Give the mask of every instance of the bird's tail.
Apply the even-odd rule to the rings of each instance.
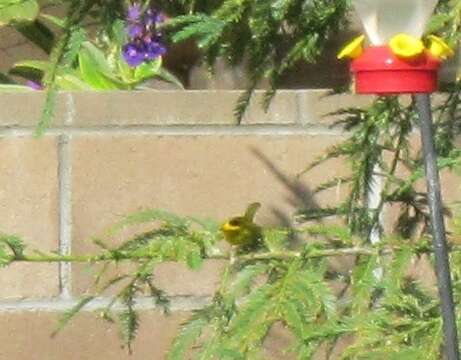
[[[256,203],[251,203],[247,208],[244,216],[246,220],[253,222],[253,220],[257,211],[260,207],[262,205],[258,202],[254,202]]]

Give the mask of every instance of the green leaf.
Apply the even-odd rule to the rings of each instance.
[[[216,352],[217,356],[219,356],[219,359],[224,360],[247,360],[248,358],[244,356],[244,355],[233,349],[225,348],[219,348]]]
[[[72,91],[73,90],[77,91],[90,90],[92,89],[91,86],[86,83],[76,76],[69,73],[69,74],[58,75],[56,78],[56,83],[60,90],[68,90]]]
[[[118,19],[114,21],[114,22],[111,29],[111,36],[113,41],[118,45],[126,43],[127,37],[126,25],[124,21]]]
[[[0,234],[0,268],[9,265],[13,261],[23,256],[24,249],[24,245],[21,239],[14,235]]]
[[[87,34],[85,29],[81,27],[77,27],[73,29],[68,42],[65,53],[64,52],[63,57],[62,64],[64,65],[73,66],[78,57],[80,51],[87,38]]]
[[[292,2],[288,0],[276,0],[272,2],[271,7],[273,17],[278,20],[282,20],[285,17],[290,5],[292,5]]]
[[[32,21],[38,16],[39,10],[39,6],[36,0],[0,0],[0,25],[6,25],[11,23]]]
[[[160,221],[173,226],[181,228],[185,228],[187,224],[186,220],[166,211],[158,209],[144,209],[129,215],[124,218],[119,222],[111,227],[107,232],[107,236],[113,236],[127,226],[135,225],[139,224],[152,222],[156,221]]]
[[[440,31],[446,24],[450,22],[451,17],[450,14],[444,13],[440,13],[432,16],[427,26],[426,27],[426,32],[430,34],[433,33]]]
[[[60,319],[57,327],[53,332],[51,335],[53,337],[57,335],[59,331],[61,331],[83,308],[84,306],[94,299],[94,297],[92,296],[87,296],[83,298],[73,307],[70,310],[66,311]]]
[[[11,263],[12,259],[11,260],[11,255],[7,253],[5,246],[2,244],[0,244],[0,268],[5,267]]]
[[[268,228],[263,231],[263,235],[264,234],[263,238],[265,246],[271,251],[283,251],[288,248],[290,238],[290,234],[289,230],[272,228],[272,229]]]
[[[406,273],[406,270],[413,256],[413,250],[408,246],[402,246],[402,248],[397,251],[392,262],[387,270],[383,279],[382,280],[382,285],[385,292],[384,301],[389,302],[395,301],[399,302],[399,296],[401,293],[401,288],[402,282]]]
[[[187,254],[187,258],[186,260],[187,264],[191,269],[196,270],[200,268],[203,262],[199,249],[197,247],[197,251],[192,251]]]
[[[0,235],[0,242],[5,244],[15,256],[22,256],[25,248],[24,244],[22,240],[22,239],[15,235],[9,235],[4,234]]]
[[[13,69],[22,68],[26,68],[36,70],[43,72],[49,71],[51,67],[51,66],[50,62],[41,60],[25,60],[15,63]]]
[[[43,77],[44,73],[45,73],[51,68],[51,64],[47,61],[31,60],[26,60],[15,63],[8,73],[18,76],[28,80],[41,81]]]
[[[182,360],[186,359],[187,352],[192,345],[196,342],[202,333],[203,330],[208,323],[208,320],[199,313],[197,313],[188,321],[184,324],[179,333],[174,340],[171,348],[168,354],[168,360]]]
[[[83,80],[90,85],[93,89],[100,90],[115,90],[124,88],[123,84],[109,77],[112,73],[108,63],[105,58],[102,52],[89,42],[86,42],[81,49],[78,57],[80,74]]]
[[[378,283],[378,280],[375,275],[375,270],[378,266],[378,260],[377,256],[370,256],[369,258],[361,259],[359,264],[353,270],[351,279],[352,285],[352,307],[354,311],[359,314],[367,311],[370,305],[372,294]]]
[[[263,263],[258,264],[254,264],[245,266],[237,275],[234,280],[231,284],[229,290],[230,294],[237,298],[248,293],[252,287],[253,283],[258,276],[263,274],[264,272],[268,270],[268,266]]]
[[[174,338],[173,344],[167,356],[168,360],[182,360],[186,359],[189,352],[190,347],[197,341],[208,322],[205,318],[196,315],[184,325],[175,339]]]
[[[40,14],[40,18],[41,17],[47,20],[53,24],[61,28],[64,28],[65,26],[65,18],[62,18],[58,17],[48,14]]]
[[[273,288],[270,284],[265,284],[250,294],[241,308],[238,314],[231,323],[229,333],[231,336],[231,343],[237,343],[240,348],[244,343],[248,346],[259,346],[262,340],[265,336],[271,324],[275,319],[268,315],[273,313],[274,307],[276,305],[272,298],[273,292]]]
[[[118,316],[120,323],[120,327],[124,341],[127,346],[130,353],[131,353],[131,346],[137,334],[139,326],[139,315],[133,310],[132,306],[128,306],[126,310],[122,311]]]
[[[47,89],[46,95],[45,104],[43,108],[42,113],[35,131],[35,137],[38,138],[42,136],[45,131],[49,126],[53,118],[57,97],[57,84],[53,84],[52,86]]]
[[[107,76],[110,76],[114,73],[107,60],[107,56],[98,48],[92,43],[88,41],[84,41],[86,42],[81,43],[81,52],[85,53],[91,60],[92,63],[99,72],[103,73]]]
[[[298,338],[302,339],[304,335],[305,319],[305,314],[301,314],[300,310],[303,308],[296,305],[295,301],[289,300],[282,303],[280,307],[282,310],[282,317],[285,323],[294,333]]]
[[[163,58],[159,57],[153,61],[148,62],[144,62],[135,68],[134,77],[136,82],[140,82],[148,79],[153,77],[157,75],[162,64],[162,59]]]
[[[9,91],[14,92],[29,92],[34,91],[33,89],[27,86],[12,84],[0,84],[0,91],[4,91],[9,92]]]
[[[167,70],[165,68],[161,67],[158,72],[156,76],[165,81],[173,84],[177,86],[181,89],[184,89],[184,86],[180,80],[173,74]]]

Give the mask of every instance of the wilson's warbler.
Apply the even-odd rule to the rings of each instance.
[[[248,206],[244,215],[231,218],[221,226],[221,231],[223,232],[225,240],[232,245],[239,246],[239,248],[256,248],[262,239],[262,228],[258,225],[254,223],[254,219],[256,212],[260,207],[261,203],[253,203]]]

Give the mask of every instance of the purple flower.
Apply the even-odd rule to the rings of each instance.
[[[138,24],[131,24],[127,27],[127,31],[128,33],[130,38],[133,39],[140,36],[143,32],[144,29],[142,25]]]
[[[127,20],[131,22],[137,22],[139,19],[141,15],[141,5],[137,3],[134,3],[134,4],[128,7],[128,13]]]
[[[160,12],[153,8],[148,8],[144,13],[139,3],[135,3],[128,8],[126,32],[127,31],[130,41],[123,47],[122,52],[124,58],[130,67],[135,67],[146,61],[151,61],[165,54],[166,48],[163,43],[163,34],[156,29],[157,25],[165,20],[165,16]]]
[[[128,43],[123,47],[122,52],[124,58],[127,63],[130,67],[135,67],[141,64],[143,61],[145,57],[145,51],[138,45],[132,43]]]
[[[166,53],[166,49],[161,43],[157,42],[149,42],[151,43],[147,44],[145,54],[145,58],[148,60],[153,60],[165,54]]]
[[[145,23],[147,27],[154,25],[164,22],[165,18],[164,14],[153,9],[149,9],[146,11],[145,18]]]
[[[43,85],[39,82],[34,81],[32,80],[28,80],[25,85],[34,90],[42,90],[44,89]]]

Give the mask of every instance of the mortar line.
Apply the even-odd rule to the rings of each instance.
[[[301,97],[300,93],[296,92],[295,99],[296,108],[295,110],[296,124],[299,126],[303,126],[302,116],[301,111]]]
[[[59,253],[63,255],[70,255],[71,251],[72,221],[71,190],[71,176],[70,153],[70,143],[71,135],[61,134],[58,139],[58,167],[59,189]],[[60,296],[65,299],[71,298],[71,264],[67,262],[61,262],[59,265],[59,274]]]
[[[69,93],[65,94],[65,100],[66,110],[63,122],[65,124],[64,125],[68,126],[72,125],[74,119],[75,113],[75,106],[74,99],[72,93]]]
[[[62,312],[72,309],[80,300],[72,298],[65,299],[63,298],[54,298],[52,299],[38,299],[4,300],[0,301],[0,313],[5,312],[39,311],[46,312]],[[202,308],[210,303],[212,298],[211,296],[175,296],[170,298],[170,311],[187,311],[196,310]],[[82,310],[90,312],[104,309],[110,303],[112,299],[107,297],[97,297],[87,304]],[[151,297],[139,297],[135,299],[135,310],[152,310],[160,308]],[[116,302],[113,306],[113,311],[119,311],[124,309],[123,304]]]
[[[298,136],[302,135],[307,136],[325,135],[332,136],[343,136],[348,134],[347,132],[339,129],[332,129],[322,126],[303,126],[299,125],[245,125],[241,126],[223,125],[173,125],[169,126],[165,125],[138,125],[116,126],[78,127],[69,126],[67,127],[57,127],[49,129],[45,132],[45,136],[57,136],[61,135],[76,136],[101,135],[146,135],[169,136],[244,136],[249,135],[272,136]],[[0,137],[21,137],[33,135],[35,129],[31,127],[5,127],[0,129]]]

